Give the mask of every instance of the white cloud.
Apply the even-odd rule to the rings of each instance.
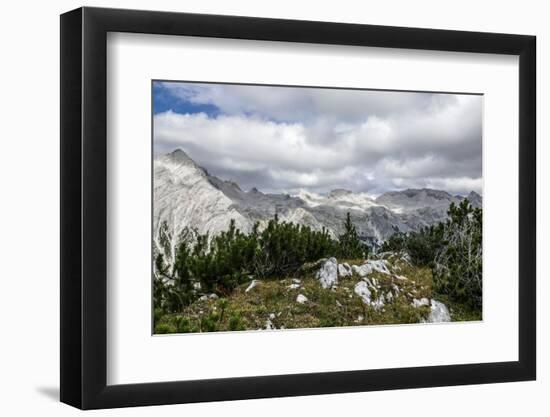
[[[361,120],[372,113],[380,116],[409,112],[413,109],[428,110],[434,107],[443,108],[453,104],[457,99],[455,95],[443,94],[437,95],[421,93],[367,90],[353,90],[347,89],[255,86],[243,85],[164,82],[159,85],[174,96],[195,104],[210,104],[216,106],[225,114],[231,115],[240,114],[259,114],[271,119],[289,121],[302,121],[323,116],[341,120]]]
[[[429,187],[464,194],[472,190],[481,191],[481,96],[416,93],[407,93],[219,85],[170,83],[163,86],[180,99],[199,104],[212,104],[221,111],[215,118],[204,113],[180,114],[168,111],[154,116],[155,151],[164,152],[180,147],[200,164],[216,175],[235,180],[246,189],[254,186],[264,190],[278,191],[302,188],[324,192],[336,187],[376,193],[398,188]]]

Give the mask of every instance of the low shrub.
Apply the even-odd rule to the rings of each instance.
[[[277,216],[270,220],[265,228],[259,232],[259,222],[255,224],[250,234],[243,233],[236,227],[234,219],[230,221],[229,229],[210,239],[209,234],[196,234],[192,245],[187,233],[176,248],[174,264],[170,267],[165,263],[162,253],[155,256],[155,267],[156,275],[153,289],[155,306],[167,312],[178,312],[197,298],[197,291],[195,286],[199,284],[202,292],[215,294],[219,296],[227,296],[239,285],[248,281],[252,275],[259,278],[285,277],[298,271],[303,264],[330,256],[339,256],[349,258],[365,258],[368,249],[359,239],[355,228],[348,213],[344,226],[344,233],[336,240],[332,238],[327,230],[316,231],[307,226],[286,222],[280,222]],[[160,230],[166,230],[167,226],[162,226]]]

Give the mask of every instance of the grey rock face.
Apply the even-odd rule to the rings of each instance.
[[[473,207],[480,208],[482,207],[482,197],[477,193],[473,191],[471,192],[470,192],[466,198],[469,200]]]
[[[429,189],[408,189],[403,191],[398,191],[388,192],[381,195],[376,199],[377,203],[384,205],[392,209],[411,210],[428,207],[436,208],[441,206],[447,208],[451,202],[459,202],[461,197],[455,197],[444,191]]]
[[[206,171],[199,167],[182,151],[175,151],[169,154],[157,156],[154,160],[154,187],[153,240],[155,253],[162,253],[166,262],[172,265],[175,254],[175,249],[180,239],[191,229],[196,228],[199,233],[204,234],[216,235],[228,228],[230,220],[234,218],[237,228],[248,231],[253,223],[235,209],[233,201],[210,183]]]

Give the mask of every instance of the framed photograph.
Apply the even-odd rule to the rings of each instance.
[[[61,401],[85,409],[534,380],[536,376],[536,252],[535,37],[531,36],[227,16],[92,8],[81,8],[61,15]]]

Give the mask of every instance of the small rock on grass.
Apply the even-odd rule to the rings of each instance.
[[[299,294],[296,299],[296,303],[297,302],[301,304],[307,303],[308,301],[307,297],[302,294]]]
[[[257,280],[253,280],[245,290],[245,293],[247,293],[255,287],[257,286],[258,282]]]
[[[275,327],[270,319],[267,319],[265,325],[265,330],[271,330],[275,329]]]

